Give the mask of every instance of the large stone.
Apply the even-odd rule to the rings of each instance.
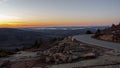
[[[85,58],[89,58],[88,59],[92,58],[96,58],[97,57],[96,54],[92,53],[88,53],[86,54],[85,54],[81,57]]]
[[[75,60],[79,58],[79,56],[72,55],[72,60]]]

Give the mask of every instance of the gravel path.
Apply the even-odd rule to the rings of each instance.
[[[97,40],[90,37],[93,35],[77,35],[72,38],[76,39],[77,41],[81,41],[81,42],[93,45],[100,46],[112,49],[116,50],[120,50],[120,44],[118,43],[109,42],[100,40]]]

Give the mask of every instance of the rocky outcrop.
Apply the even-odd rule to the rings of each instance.
[[[66,42],[63,41],[59,43],[58,45],[54,46],[51,48],[45,51],[44,51],[42,55],[44,56],[45,60],[46,63],[50,63],[51,65],[51,63],[56,64],[64,63],[68,63],[78,59],[85,59],[89,57],[89,58],[93,57],[91,58],[96,57],[96,53],[91,52],[86,48],[82,46],[80,46],[82,45],[74,42],[69,42],[71,41],[68,42],[64,41]]]
[[[114,24],[109,28],[107,28],[103,30],[97,30],[97,31],[93,37],[96,38],[103,40],[109,41],[116,42],[120,43],[120,22],[118,25],[114,25]]]

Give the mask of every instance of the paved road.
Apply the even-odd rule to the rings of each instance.
[[[118,43],[109,42],[105,41],[97,40],[90,37],[93,35],[77,35],[72,38],[77,39],[75,40],[80,41],[84,43],[95,45],[104,47],[116,50],[120,50],[120,44]]]

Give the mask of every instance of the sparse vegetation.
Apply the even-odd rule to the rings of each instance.
[[[36,40],[32,46],[30,47],[35,48],[39,48],[42,44],[43,43],[42,40],[38,40],[40,41]]]
[[[93,34],[93,32],[89,30],[88,31],[87,29],[86,34]]]
[[[5,57],[9,55],[15,54],[17,52],[13,50],[0,49],[0,57]]]

